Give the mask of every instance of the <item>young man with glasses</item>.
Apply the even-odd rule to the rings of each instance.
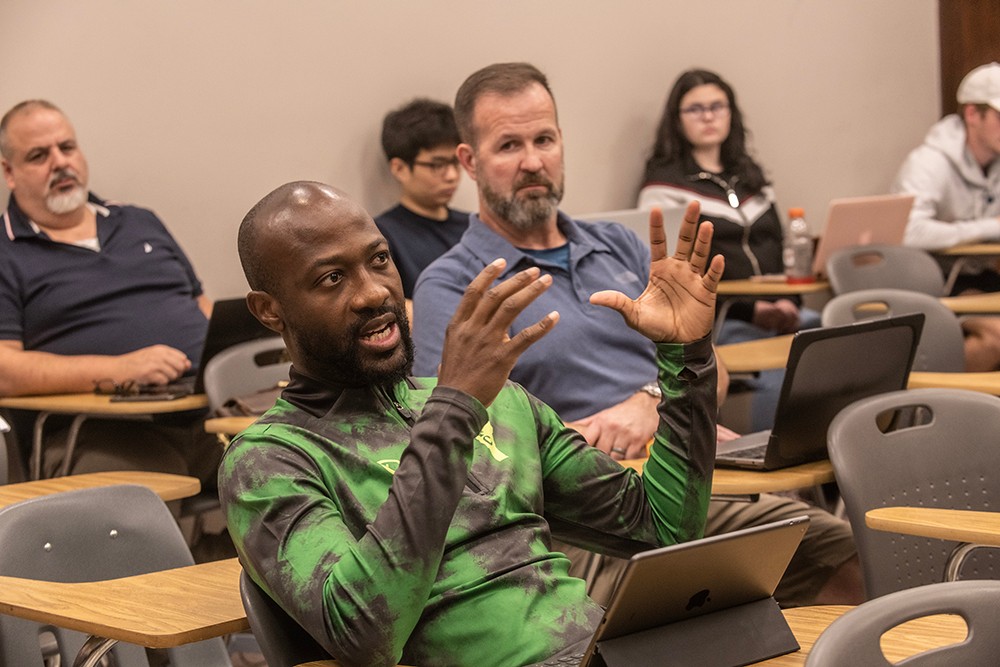
[[[376,217],[375,222],[388,241],[393,258],[402,279],[405,298],[410,299],[418,276],[425,267],[458,242],[468,225],[468,214],[448,207],[460,180],[460,166],[455,153],[459,138],[452,109],[446,104],[426,99],[416,99],[389,113],[383,121],[382,144],[392,174],[401,187],[400,203]]]
[[[961,244],[1000,241],[1000,89],[1000,63],[994,62],[972,69],[960,83],[957,93],[958,113],[948,115],[933,125],[922,144],[909,154],[892,184],[891,191],[910,193],[916,196],[904,239],[907,245],[933,251]],[[964,319],[966,369],[972,371],[990,371],[1000,367],[1000,318],[977,317]],[[1000,292],[1000,276],[995,259],[981,260],[967,259],[953,287],[953,295],[968,291]]]

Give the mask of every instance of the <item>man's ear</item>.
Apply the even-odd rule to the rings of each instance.
[[[2,159],[0,162],[7,187],[9,191],[13,191],[15,186],[15,180],[13,176],[12,169],[9,163],[6,159]]]
[[[394,157],[389,160],[389,168],[390,172],[395,179],[401,183],[411,175],[413,169],[402,158]]]
[[[475,151],[471,145],[464,143],[460,143],[456,149],[456,156],[469,177],[474,181],[476,180],[475,155]]]
[[[285,326],[281,313],[280,304],[275,300],[273,296],[263,291],[255,290],[248,293],[246,299],[247,304],[250,311],[264,326],[280,334],[284,332]]]

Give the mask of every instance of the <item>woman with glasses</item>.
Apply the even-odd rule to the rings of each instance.
[[[783,270],[782,253],[783,233],[772,190],[762,168],[747,152],[747,132],[733,89],[717,73],[695,69],[683,73],[673,85],[658,127],[651,156],[647,162],[638,204],[639,208],[684,206],[693,199],[700,200],[702,219],[713,222],[715,229],[711,250],[713,254],[722,254],[727,262],[723,279],[745,279],[754,275],[781,274]],[[739,301],[733,304],[716,338],[717,344],[733,343],[797,331],[801,326],[819,326],[818,313],[800,310],[798,299]],[[771,426],[783,371],[762,374],[754,383],[755,397],[752,410],[752,426],[757,431]]]

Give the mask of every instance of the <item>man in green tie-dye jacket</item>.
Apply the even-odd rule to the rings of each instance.
[[[568,576],[568,559],[551,549],[550,536],[619,556],[701,536],[710,491],[715,438],[715,363],[709,338],[722,262],[718,257],[706,266],[712,229],[705,225],[693,240],[698,208],[691,207],[677,252],[668,257],[665,243],[654,244],[649,288],[634,301],[617,292],[599,292],[592,302],[618,310],[631,326],[656,342],[661,389],[660,422],[643,476],[624,468],[565,426],[552,410],[506,378],[519,354],[558,323],[556,312],[510,338],[509,324],[551,281],[534,267],[494,286],[504,262],[493,262],[472,282],[451,323],[438,379],[409,377],[412,351],[400,282],[385,241],[367,213],[335,188],[312,182],[296,182],[271,192],[246,215],[239,232],[240,257],[251,288],[247,305],[262,322],[283,336],[293,363],[290,384],[272,409],[233,441],[220,468],[220,491],[230,531],[247,572],[335,657],[347,665],[523,665],[583,651],[603,612],[586,594],[583,581]]]

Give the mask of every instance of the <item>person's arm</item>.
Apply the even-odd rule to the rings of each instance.
[[[940,210],[945,200],[947,184],[956,178],[951,167],[944,157],[930,154],[930,149],[917,149],[906,160],[890,189],[894,193],[908,193],[916,195],[905,233],[904,244],[931,251],[948,248],[960,244],[1000,240],[1000,218],[993,216],[949,221],[941,219]]]
[[[131,380],[144,384],[164,384],[176,379],[190,369],[191,363],[182,351],[163,345],[155,345],[120,356],[96,355],[62,355],[36,351],[24,351],[21,341],[0,341],[0,396],[7,396],[91,392],[95,387],[95,381],[109,379],[119,383]]]
[[[514,318],[552,282],[533,267],[491,288],[504,265],[501,260],[488,266],[470,285],[449,325],[437,384],[411,431],[410,441],[394,470],[387,500],[369,509],[375,516],[359,535],[351,532],[342,515],[340,505],[348,502],[358,511],[354,492],[350,470],[321,470],[331,459],[315,449],[318,436],[282,438],[291,427],[256,425],[235,440],[220,469],[220,490],[231,533],[249,571],[335,657],[349,664],[396,665],[409,636],[421,618],[440,566],[449,527],[467,481],[474,439],[487,421],[486,408],[501,390],[518,356],[554,326],[559,317],[553,313],[510,338],[507,333]]]

